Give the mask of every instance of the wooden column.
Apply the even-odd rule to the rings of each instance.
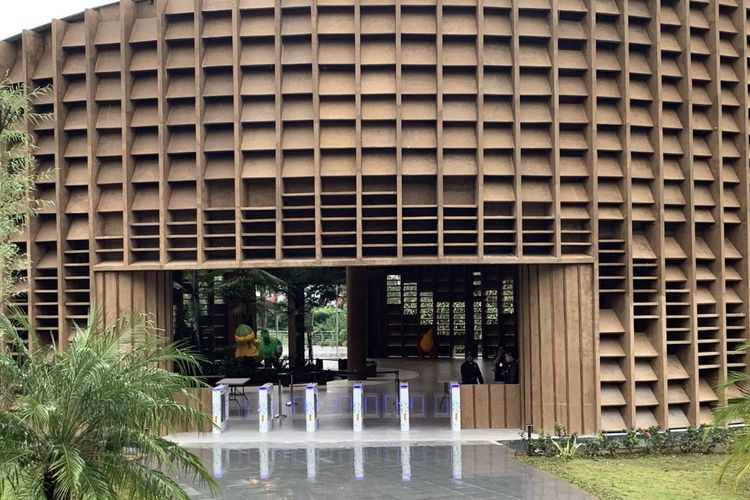
[[[132,272],[104,271],[95,273],[95,288],[92,300],[92,306],[102,311],[106,322],[110,323],[123,315],[133,312],[148,314],[156,327],[171,338],[172,334],[172,277],[170,271],[138,271]]]
[[[347,267],[346,272],[347,296],[347,351],[348,363],[347,367],[350,372],[361,372],[362,376],[352,376],[352,378],[363,378],[367,355],[367,273],[365,267]]]
[[[519,301],[521,309],[519,332],[521,380],[523,407],[523,423],[532,423],[537,431],[541,429],[551,432],[556,422],[565,425],[570,432],[590,434],[597,431],[598,386],[595,371],[597,357],[594,324],[593,266],[589,265],[531,265],[521,267],[520,294]]]
[[[387,280],[386,281],[387,272],[383,268],[374,270],[368,270],[368,315],[367,319],[368,329],[368,344],[367,348],[368,352],[368,357],[376,358],[383,357],[387,357],[387,344],[386,331],[387,303],[386,294]]]

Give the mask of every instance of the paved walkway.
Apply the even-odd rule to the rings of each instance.
[[[320,389],[320,429],[314,433],[305,432],[303,389],[295,389],[296,408],[284,406],[291,398],[287,389],[281,399],[287,418],[274,420],[272,432],[261,434],[258,430],[256,390],[248,387],[250,407],[243,415],[233,402],[229,430],[222,434],[176,434],[169,438],[196,452],[221,483],[222,491],[212,494],[188,478],[178,478],[195,500],[263,498],[320,499],[418,499],[451,498],[579,499],[587,497],[567,483],[517,461],[510,450],[497,442],[518,440],[520,430],[508,429],[451,431],[443,383],[455,378],[458,367],[456,360],[379,360],[379,369],[400,369],[400,379],[409,381],[412,407],[411,431],[401,433],[395,405],[395,386],[392,374],[364,383],[365,405],[364,432],[352,432],[350,381],[338,381]],[[485,376],[491,379],[491,373],[485,365]],[[275,407],[280,407],[275,393]]]
[[[520,439],[520,430],[506,429],[471,429],[454,432],[445,426],[435,427],[413,428],[407,432],[400,432],[397,422],[380,423],[376,428],[371,424],[364,431],[356,433],[349,429],[342,429],[344,425],[337,425],[335,429],[327,430],[321,429],[313,433],[305,433],[304,422],[295,422],[293,427],[274,430],[268,433],[259,433],[255,424],[252,429],[242,430],[235,430],[222,434],[206,434],[188,433],[168,436],[169,439],[185,447],[198,448],[211,448],[216,447],[240,449],[250,446],[255,447],[262,445],[276,447],[302,446],[313,445],[320,447],[340,445],[344,443],[359,444],[367,446],[376,446],[383,443],[399,444],[404,443],[429,445],[436,443],[484,444],[498,442],[516,441]]]
[[[194,449],[219,479],[221,491],[213,493],[187,479],[177,478],[195,500],[262,498],[317,499],[420,499],[453,498],[545,499],[584,499],[589,497],[568,484],[544,472],[525,465],[515,460],[508,448],[497,444],[436,444],[428,446],[403,443],[399,445],[330,447],[300,446],[282,449],[263,446],[249,449],[204,448]]]

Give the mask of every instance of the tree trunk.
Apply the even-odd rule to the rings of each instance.
[[[289,348],[289,354],[290,366],[304,366],[305,335],[305,323],[304,318],[305,306],[304,287],[297,286],[289,289],[287,308],[288,320]]]
[[[44,476],[43,492],[46,499],[50,500],[54,500],[55,498],[56,482],[53,477],[51,472],[47,471]]]
[[[351,372],[350,379],[365,379],[368,344],[367,301],[367,270],[363,267],[346,267],[347,298],[347,370]]]
[[[256,287],[252,285],[249,290],[250,300],[247,307],[246,315],[247,313],[246,321],[249,326],[255,331],[257,331],[257,302]]]

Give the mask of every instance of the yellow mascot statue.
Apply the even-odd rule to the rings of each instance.
[[[235,357],[238,358],[246,356],[256,358],[259,356],[258,343],[256,334],[250,326],[246,324],[240,324],[235,331],[235,336],[236,346]]]
[[[432,328],[430,328],[422,334],[418,341],[417,346],[417,353],[419,358],[437,358],[437,343],[434,337]]]

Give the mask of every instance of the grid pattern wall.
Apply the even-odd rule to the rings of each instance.
[[[56,120],[35,127],[40,167],[58,167],[40,187],[41,196],[56,201],[34,221],[19,243],[30,255],[28,290],[17,297],[43,335],[64,340],[73,322],[83,318],[90,302],[94,270],[214,268],[291,265],[595,262],[599,351],[601,426],[609,430],[658,424],[675,428],[706,420],[718,396],[711,388],[729,370],[746,368],[746,358],[735,348],[747,339],[748,287],[748,8],[742,0],[158,0],[152,3],[124,0],[0,43],[0,69],[9,71],[13,81],[53,87],[37,109],[54,112]]]

